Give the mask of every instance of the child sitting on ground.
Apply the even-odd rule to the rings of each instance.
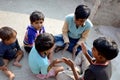
[[[72,61],[66,58],[63,58],[64,62],[71,67],[72,70],[75,78],[75,80],[110,80],[112,74],[112,70],[111,61],[109,61],[113,59],[118,55],[119,51],[118,47],[115,41],[111,40],[108,40],[108,39],[104,37],[101,37],[99,38],[95,40],[94,39],[93,45],[92,52],[95,59],[96,60],[92,60],[90,56],[89,56],[86,48],[84,44],[83,43],[81,44],[82,50],[84,54],[87,58],[90,63],[90,66],[89,67],[85,72],[84,76],[81,78],[80,79],[79,75],[75,69],[75,67]]]
[[[88,18],[90,15],[91,11],[89,7],[85,5],[80,5],[76,7],[74,14],[71,14],[67,15],[62,29],[62,35],[55,36],[55,39],[57,47],[56,46],[55,52],[59,51],[61,48],[64,48],[63,51],[67,50],[73,53],[72,54],[73,59],[75,58],[75,54],[76,56],[81,50],[81,44],[82,42],[86,42],[86,38],[87,38],[90,31],[91,27],[93,27],[93,25],[89,19]],[[89,49],[88,51],[90,55],[92,55]]]
[[[23,51],[22,51],[16,38],[17,32],[11,28],[9,27],[4,27],[0,28],[0,39],[1,37],[0,46],[0,68],[9,78],[9,80],[13,80],[15,76],[14,73],[11,72],[7,67],[9,61],[15,58],[15,60],[13,64],[14,65],[18,67],[21,67],[22,66],[19,62],[21,59],[23,55]]]
[[[29,53],[33,46],[35,40],[38,35],[44,33],[45,31],[43,24],[44,23],[44,19],[45,17],[43,13],[38,11],[36,11],[32,12],[32,14],[30,16],[30,20],[31,26],[30,24],[27,28],[26,34],[25,32],[25,37],[23,43],[24,41],[24,49],[27,50],[25,51]]]
[[[58,60],[54,60],[50,63],[47,57],[47,54],[48,56],[50,52],[51,53],[54,49],[55,43],[53,35],[48,33],[45,33],[38,35],[35,41],[35,47],[34,45],[29,54],[28,60],[29,64],[29,66],[30,68],[34,75],[35,74],[38,78],[43,79],[48,78],[52,76],[56,76],[58,73],[59,72],[63,70],[63,67],[57,65],[55,64],[59,63],[63,61],[56,59]]]

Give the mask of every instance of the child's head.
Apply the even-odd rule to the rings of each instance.
[[[93,45],[93,49],[94,47],[97,51],[98,55],[102,56],[103,57],[107,60],[111,60],[117,56],[119,52],[118,46],[117,46],[116,42],[112,40],[108,40],[107,38],[103,37],[99,37],[98,39],[94,40]],[[94,56],[94,51],[93,54]]]
[[[91,12],[90,8],[87,7],[89,6],[84,5],[80,5],[76,7],[74,15],[75,15],[75,22],[77,26],[82,25],[83,25],[83,24],[85,21],[89,16]]]
[[[52,34],[47,33],[43,33],[43,34],[38,35],[35,41],[35,47],[38,52],[52,52],[55,42],[54,37]]]
[[[6,44],[11,44],[15,42],[16,40],[16,38],[17,32],[13,29],[9,27],[4,27],[0,28],[0,37],[2,41]]]
[[[34,28],[38,30],[42,27],[44,20],[45,17],[43,13],[38,11],[36,11],[32,12],[32,14],[30,16],[30,20],[31,24]]]

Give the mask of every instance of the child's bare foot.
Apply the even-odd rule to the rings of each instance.
[[[18,67],[22,67],[22,65],[18,62],[17,61],[13,63],[13,65]]]
[[[64,48],[60,46],[56,46],[55,50],[53,51],[56,53],[63,49],[64,49]]]
[[[9,80],[14,80],[15,76],[14,73],[11,73],[9,77]]]

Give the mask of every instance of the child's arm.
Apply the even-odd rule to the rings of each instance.
[[[69,43],[68,32],[68,24],[65,20],[62,30],[62,32],[64,43]]]
[[[54,65],[62,62],[64,62],[62,60],[58,59],[55,60],[54,59],[48,67],[48,71],[54,66],[56,66]]]
[[[75,79],[75,80],[79,80],[80,78],[79,74],[78,73],[75,68],[74,64],[72,60],[65,58],[61,58],[63,59],[63,63],[64,62],[69,66],[70,66],[73,72]]]
[[[92,61],[92,57],[89,55],[85,46],[84,43],[81,43],[81,45],[82,51],[90,63],[91,65]]]
[[[87,38],[90,31],[90,29],[87,29],[89,30],[85,30],[82,34],[82,37],[78,40],[77,44],[81,45],[81,43],[86,41],[86,37]]]
[[[77,44],[74,46],[73,51],[73,55],[74,57],[77,50],[78,47],[81,46],[81,43],[85,42],[86,39],[90,31],[90,29],[87,29],[89,30],[85,30],[82,34],[82,37],[78,40]]]

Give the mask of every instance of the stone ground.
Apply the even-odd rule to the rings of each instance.
[[[70,13],[74,12],[74,8],[79,4],[79,1],[77,0],[69,0],[69,2],[66,0],[50,0],[52,1],[46,0],[42,1],[38,0],[25,0],[27,1],[22,0],[18,1],[14,0],[0,0],[0,27],[5,26],[10,26],[15,29],[18,33],[18,35],[17,35],[21,48],[24,50],[22,46],[23,45],[22,42],[24,35],[26,27],[29,23],[29,15],[32,11],[37,10],[39,10],[43,12],[46,16],[44,25],[46,26],[46,31],[50,33],[57,34],[61,33],[61,30],[63,23],[65,15],[69,14]],[[119,46],[120,42],[120,28],[117,28],[109,26],[110,27],[101,25],[99,26],[94,26],[91,31],[87,41],[90,49],[92,46],[92,41],[98,37],[101,36],[105,36],[110,37],[115,40],[118,44]],[[14,72],[16,76],[15,79],[16,80],[39,80],[41,79],[37,79],[31,72],[28,66],[28,55],[26,52],[25,54],[22,60],[21,59],[22,68],[18,68],[12,65],[13,60],[9,65],[9,69]],[[120,62],[118,61],[120,57],[120,53],[117,58],[116,58],[112,61],[113,69],[113,74],[111,80],[119,80],[119,76],[120,74],[119,70],[120,66]],[[0,70],[0,80],[8,80],[8,79]],[[59,52],[54,54],[55,58],[62,58],[61,51]],[[72,58],[70,53],[66,51],[64,55],[64,57]],[[51,78],[47,80],[56,80],[53,78]],[[61,64],[66,68],[67,67],[65,64]],[[82,0],[81,1],[81,3],[83,3]],[[71,4],[72,2],[72,6]],[[119,47],[120,49],[120,46]]]

